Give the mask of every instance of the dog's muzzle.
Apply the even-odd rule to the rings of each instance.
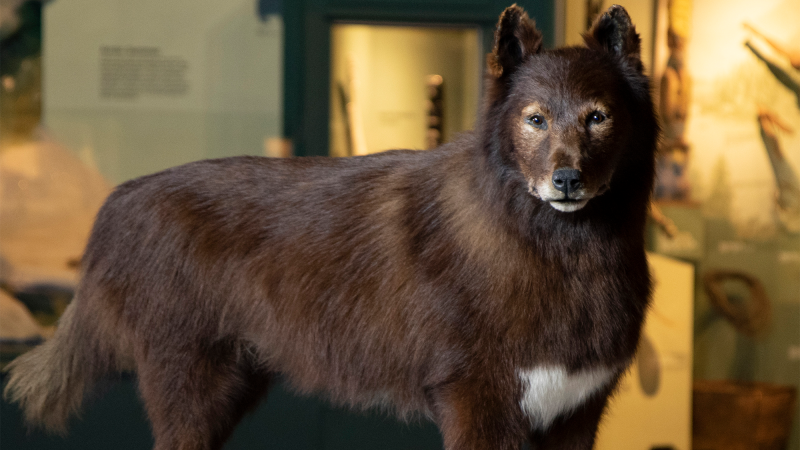
[[[587,204],[589,199],[585,198],[586,194],[579,170],[566,168],[562,168],[554,171],[551,179],[555,194],[559,193],[564,194],[562,198],[554,198],[548,199],[549,204],[554,208],[563,212],[571,212],[576,211],[582,208]]]

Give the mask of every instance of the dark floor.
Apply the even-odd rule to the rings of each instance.
[[[321,400],[297,397],[280,386],[270,392],[269,399],[254,412],[243,420],[226,446],[226,450],[242,449],[301,450],[367,450],[442,449],[442,442],[438,429],[430,422],[404,424],[379,413],[355,413],[332,407]],[[88,404],[81,419],[72,419],[69,432],[65,438],[50,436],[40,432],[28,433],[21,422],[21,413],[17,407],[3,401],[0,405],[0,450],[89,450],[96,449],[135,450],[150,449],[153,444],[151,432],[131,377],[112,384],[104,395]]]

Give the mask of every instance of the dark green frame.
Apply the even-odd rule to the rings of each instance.
[[[295,156],[323,156],[328,154],[329,123],[330,29],[333,22],[360,22],[438,24],[455,24],[479,27],[482,31],[483,46],[486,53],[491,49],[493,30],[499,15],[514,0],[286,0],[284,4],[285,50],[284,57],[284,136],[292,140]],[[545,45],[552,48],[554,40],[554,21],[555,9],[554,0],[517,0],[517,4],[525,8],[543,33]]]

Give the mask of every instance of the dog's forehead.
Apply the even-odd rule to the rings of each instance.
[[[613,99],[621,80],[620,72],[613,62],[591,50],[578,48],[569,48],[536,55],[530,58],[518,72],[513,88],[513,96],[525,103],[535,103],[546,104],[554,108],[585,104],[590,102],[607,104]]]

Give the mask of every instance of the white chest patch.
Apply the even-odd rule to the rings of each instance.
[[[609,383],[616,371],[606,367],[602,367],[570,374],[565,368],[557,366],[551,366],[518,371],[523,387],[523,395],[520,401],[520,405],[523,411],[527,415],[533,426],[541,430],[547,429],[555,418],[562,414],[570,412],[585,401],[592,394]]]

